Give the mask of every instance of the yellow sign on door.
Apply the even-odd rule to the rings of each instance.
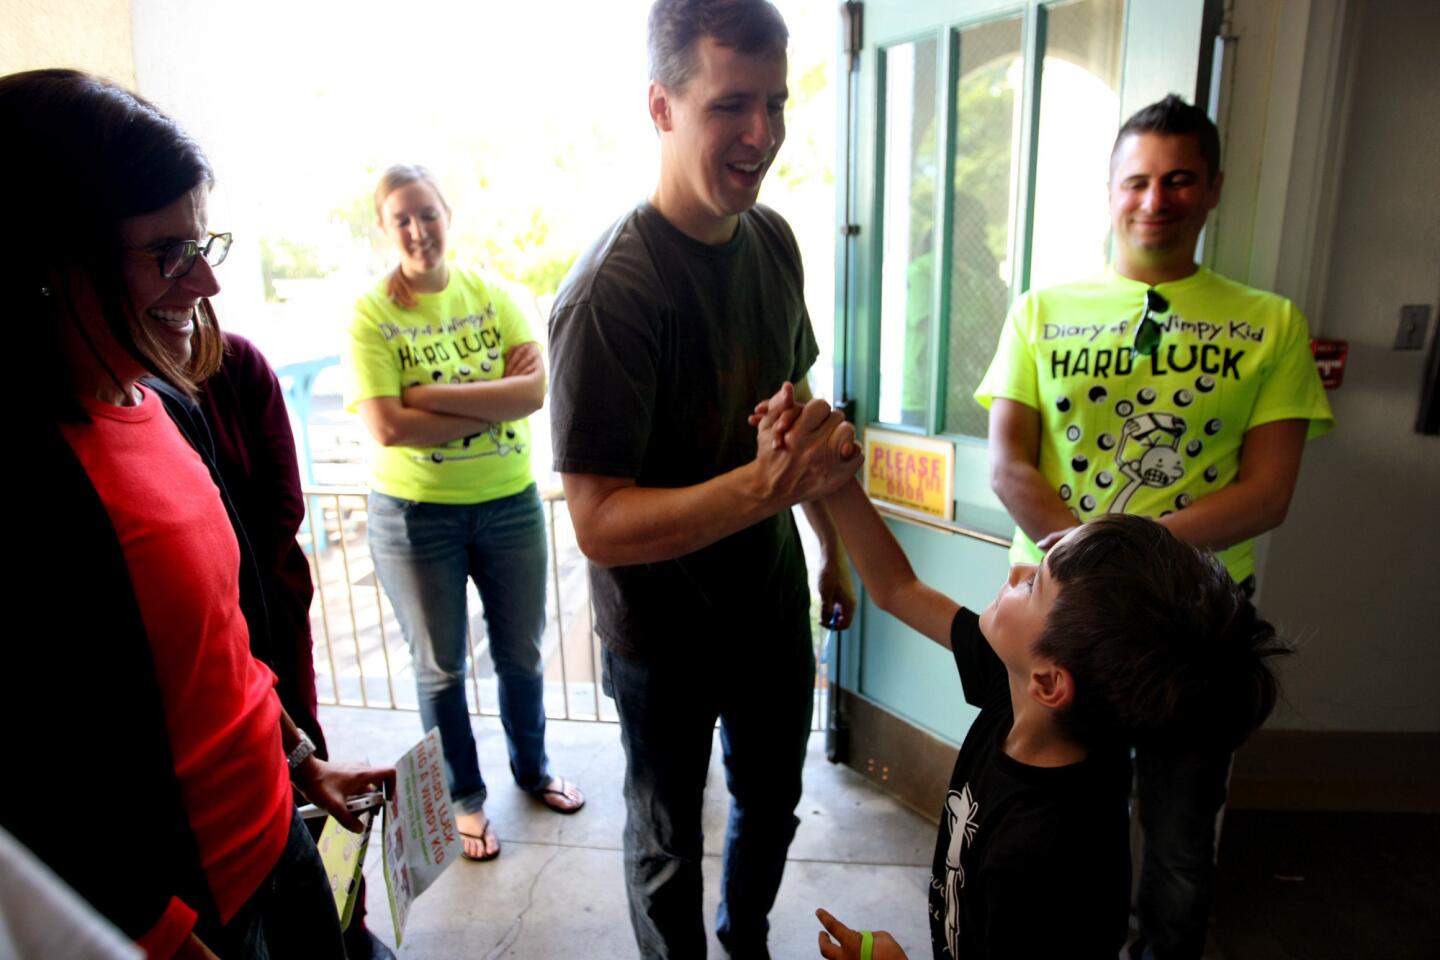
[[[954,461],[953,443],[893,431],[866,429],[865,434],[865,490],[872,499],[948,520],[953,518],[954,502],[952,492]]]

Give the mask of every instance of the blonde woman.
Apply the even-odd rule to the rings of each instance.
[[[546,384],[541,351],[523,313],[501,287],[477,273],[446,262],[446,241],[451,213],[432,174],[421,166],[397,165],[384,172],[374,196],[379,224],[399,252],[400,264],[358,301],[348,344],[348,408],[357,411],[377,445],[372,459],[369,534],[376,570],[410,647],[424,728],[438,727],[466,858],[483,861],[499,856],[500,844],[483,809],[488,790],[481,774],[464,691],[466,654],[466,582],[473,579],[482,600],[512,773],[518,785],[559,813],[575,813],[585,802],[577,786],[551,774],[544,746],[543,665],[540,648],[544,619],[546,536],[543,515],[530,468],[528,416],[543,406]]]

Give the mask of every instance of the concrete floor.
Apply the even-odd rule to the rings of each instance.
[[[492,792],[487,807],[503,846],[501,858],[489,863],[458,862],[413,905],[399,956],[413,958],[621,958],[637,956],[626,909],[620,843],[625,811],[621,791],[625,763],[616,725],[605,723],[550,721],[546,741],[554,770],[581,784],[589,803],[576,816],[558,816],[516,789],[509,778],[499,721],[489,717],[473,719],[481,763]],[[913,957],[929,955],[926,897],[935,826],[887,797],[852,771],[825,761],[822,736],[815,734],[808,753],[799,827],[771,921],[770,947],[775,958],[818,957],[815,908],[822,905],[851,925],[890,930]],[[334,758],[391,762],[420,739],[420,722],[415,712],[321,707],[321,719]],[[713,936],[722,837],[728,806],[718,742],[714,745],[705,803],[705,918],[712,957],[726,956]],[[367,859],[371,927],[387,944],[396,944],[379,867],[377,839]]]

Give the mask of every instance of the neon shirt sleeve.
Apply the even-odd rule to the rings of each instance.
[[[393,354],[387,345],[379,322],[369,314],[368,296],[357,303],[356,314],[349,330],[348,347],[342,359],[345,376],[345,403],[347,411],[356,412],[359,401],[379,397],[400,397],[400,378]]]
[[[1308,420],[1307,440],[1327,434],[1334,427],[1334,418],[1309,346],[1308,322],[1298,308],[1286,301],[1288,321],[1279,327],[1285,332],[1283,341],[1277,344],[1273,367],[1261,383],[1247,427],[1249,429],[1268,423],[1288,419]]]
[[[988,411],[994,398],[1001,398],[1016,401],[1038,409],[1040,402],[1036,374],[1036,363],[1033,336],[1032,295],[1028,294],[1013,304],[1002,327],[994,358],[974,393],[975,400]]]

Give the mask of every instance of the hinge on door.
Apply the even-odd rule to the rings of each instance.
[[[859,224],[847,223],[840,228],[841,235],[847,237],[851,237],[859,235],[861,229]]]
[[[858,69],[859,59],[863,46],[863,3],[852,0],[848,0],[841,5],[841,15],[845,32],[845,52],[848,58],[847,73],[853,73]]]

